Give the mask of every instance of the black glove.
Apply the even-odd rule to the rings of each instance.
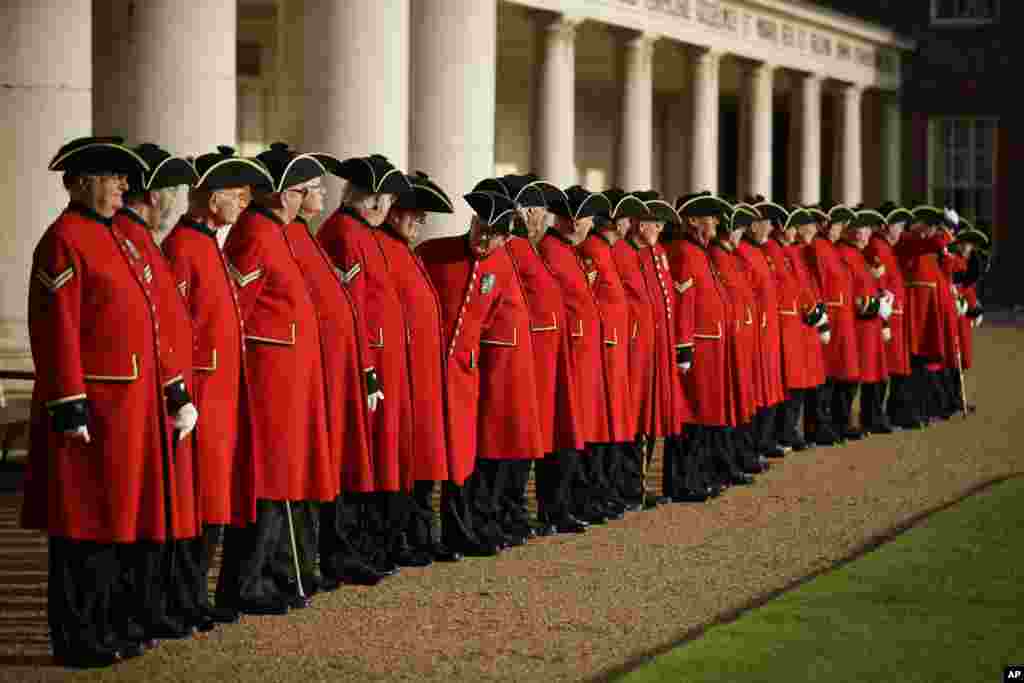
[[[164,395],[166,402],[168,413],[175,416],[184,405],[193,402],[183,380],[178,380],[164,387]]]
[[[804,322],[810,326],[815,327],[817,326],[826,312],[826,308],[823,303],[818,303],[815,307],[806,313],[804,317]]]
[[[878,316],[880,308],[880,300],[876,297],[872,297],[866,297],[862,305],[857,308],[859,308],[857,316],[861,319],[870,319]]]
[[[965,315],[969,318],[974,319],[980,317],[984,312],[983,307],[979,304],[975,306],[968,309]]]
[[[693,346],[680,346],[676,348],[676,363],[677,367],[688,369],[692,366],[694,355]]]
[[[88,425],[90,416],[89,402],[87,397],[54,405],[48,409],[51,421],[53,432],[69,432]]]

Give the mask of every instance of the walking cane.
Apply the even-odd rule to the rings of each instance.
[[[301,572],[298,555],[295,535],[290,505],[290,501],[285,500],[285,505],[291,548],[296,576],[296,580],[299,597],[308,605],[310,602],[303,589],[301,577]]]
[[[965,382],[962,364],[961,351],[958,349],[956,353],[957,367],[960,383],[960,391],[962,403],[962,412],[965,419],[968,417],[968,408],[965,387]]]
[[[641,462],[641,509],[646,508],[647,497],[646,480],[647,468],[648,464],[647,457],[647,446],[650,438],[644,434],[644,440],[640,446]]]

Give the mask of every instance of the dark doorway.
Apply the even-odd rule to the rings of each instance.
[[[738,186],[739,126],[739,103],[736,97],[722,97],[720,101],[719,132],[718,150],[719,156],[719,195],[737,198]]]

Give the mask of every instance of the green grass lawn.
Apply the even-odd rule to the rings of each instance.
[[[1001,681],[1006,664],[1024,664],[1024,479],[1007,481],[928,518],[925,522],[850,564],[819,577],[731,623],[710,629],[704,636],[656,658],[618,680],[623,683],[684,682],[760,682],[783,683],[807,681],[874,683],[984,683]]]

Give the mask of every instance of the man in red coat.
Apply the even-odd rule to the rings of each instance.
[[[441,544],[434,534],[432,500],[435,483],[449,480],[446,413],[448,392],[445,383],[445,347],[440,300],[422,260],[413,249],[428,213],[453,213],[452,204],[446,193],[423,172],[407,176],[412,190],[399,196],[380,229],[374,233],[392,275],[409,331],[408,362],[414,439],[416,449],[413,460],[411,510],[406,531],[407,543],[413,551],[428,560],[458,561],[462,556]]]
[[[603,445],[611,441],[608,380],[603,349],[607,341],[613,341],[610,329],[605,329],[598,303],[593,290],[598,274],[592,267],[588,274],[577,248],[587,237],[594,224],[594,217],[607,209],[608,201],[603,195],[591,193],[579,186],[573,186],[564,191],[552,191],[549,200],[549,209],[555,216],[555,226],[540,241],[538,250],[558,282],[566,307],[570,341],[570,355],[580,401],[583,437],[587,446],[575,479],[572,492],[572,514],[582,521],[600,524],[623,515],[622,506],[616,504],[614,491],[606,476]]]
[[[228,608],[210,606],[207,586],[209,564],[226,525],[244,526],[255,519],[255,501],[250,497],[252,482],[235,463],[248,461],[251,444],[247,415],[238,397],[245,384],[242,368],[242,317],[237,305],[235,284],[217,243],[217,228],[235,222],[241,212],[238,193],[242,186],[264,179],[263,171],[253,162],[234,155],[234,150],[223,146],[216,152],[199,156],[193,163],[197,173],[196,183],[189,195],[189,208],[160,245],[173,273],[177,293],[182,297],[192,322],[194,335],[192,361],[195,398],[201,414],[192,443],[195,466],[194,474],[198,519],[202,529],[201,539],[182,554],[190,560],[202,612],[220,623],[237,620],[237,612]]]
[[[989,247],[990,241],[987,235],[975,229],[962,218],[961,223],[967,225],[956,235],[956,241],[950,249],[964,261],[964,268],[953,273],[954,282],[959,289],[964,302],[962,306],[964,313],[959,318],[960,346],[962,352],[960,372],[965,372],[973,367],[973,341],[974,329],[980,325],[983,312],[983,308],[977,293],[978,283],[985,270],[983,250]],[[974,412],[974,405],[967,404],[967,412]],[[958,401],[960,388],[956,386]],[[963,408],[962,404],[958,403],[958,407]],[[959,385],[959,377],[955,378]]]
[[[677,211],[684,223],[682,238],[666,245],[673,283],[678,295],[679,323],[694,339],[692,369],[682,375],[683,390],[693,409],[693,422],[687,429],[684,482],[685,486],[673,493],[673,501],[703,501],[724,485],[752,483],[752,478],[741,471],[735,459],[728,429],[736,399],[728,351],[730,326],[735,324],[730,313],[731,304],[722,282],[712,265],[707,251],[723,212],[729,209],[728,203],[706,192],[681,197],[677,202]]]
[[[913,218],[909,210],[891,205],[879,210],[885,217],[885,222],[877,227],[866,248],[864,253],[881,288],[893,294],[892,314],[889,320],[891,340],[885,344],[886,360],[889,377],[885,413],[892,426],[904,429],[917,429],[921,427],[919,407],[911,391],[911,370],[906,305],[906,290],[902,271],[896,256],[895,247],[899,243],[905,227]]]
[[[494,498],[501,490],[501,482],[492,479],[477,467],[482,431],[492,426],[483,419],[500,420],[519,405],[491,395],[485,403],[483,392],[482,342],[486,338],[498,340],[492,325],[497,313],[504,283],[499,283],[493,256],[505,244],[515,213],[515,204],[503,195],[487,192],[471,192],[464,197],[476,213],[467,234],[428,241],[417,248],[440,299],[446,351],[449,478],[442,487],[441,516],[442,541],[448,549],[471,556],[494,556],[505,546],[504,539],[493,537],[494,530],[490,526]],[[518,342],[518,331],[501,330]],[[519,399],[535,402],[535,395]],[[532,426],[539,432],[535,415]]]
[[[318,506],[308,504],[292,506],[297,529],[301,528],[299,554],[302,560],[300,582],[307,595],[315,594],[318,588],[333,589],[341,582],[371,585],[384,578],[370,566],[360,547],[358,496],[375,490],[369,430],[370,415],[380,404],[375,373],[368,359],[369,351],[360,317],[337,271],[310,231],[310,224],[323,210],[323,187],[321,178],[304,185],[305,194],[298,216],[284,231],[288,246],[299,265],[318,313],[321,335],[329,449],[333,459],[332,476],[337,478],[340,493],[334,501]],[[278,553],[277,575],[283,579],[285,592],[294,596],[298,590],[288,547],[281,547]],[[320,577],[313,573],[318,549],[320,557]],[[318,514],[320,535],[316,537],[312,520]]]
[[[123,546],[125,567],[129,567],[120,590],[115,590],[115,598],[121,601],[115,613],[134,616],[150,638],[183,638],[191,634],[193,627],[206,631],[215,624],[203,610],[208,593],[204,575],[200,584],[198,568],[193,561],[195,549],[202,547],[198,492],[194,477],[197,468],[193,438],[177,441],[172,456],[178,499],[173,507],[180,513],[173,526],[173,539],[162,545],[142,543]],[[145,259],[144,279],[151,287],[161,319],[161,347],[167,349],[172,366],[182,368],[182,376],[198,403],[193,371],[193,325],[168,264],[152,236],[174,207],[174,189],[192,184],[198,177],[189,161],[174,157],[154,144],[144,144],[134,149],[154,171],[131,176],[123,207],[114,217],[113,224]]]
[[[60,663],[75,667],[99,667],[143,653],[140,643],[123,639],[109,619],[112,582],[121,574],[116,546],[144,542],[162,544],[173,536],[179,516],[173,440],[186,436],[195,426],[197,412],[183,380],[188,367],[174,367],[181,356],[165,346],[171,338],[160,330],[160,303],[146,255],[111,221],[122,204],[128,176],[152,171],[146,162],[117,138],[79,138],[60,148],[49,169],[62,172],[71,202],[41,238],[34,252],[29,294],[29,333],[37,377],[33,393],[31,443],[24,486],[23,527],[49,533],[48,617],[54,655]]]
[[[876,273],[864,254],[874,227],[885,223],[885,218],[874,210],[859,210],[851,220],[837,249],[850,272],[853,282],[853,298],[856,315],[855,325],[860,367],[860,428],[865,433],[889,433],[893,431],[883,409],[885,383],[888,377],[885,346],[893,340],[889,321],[893,310],[894,294],[880,287]]]
[[[332,502],[338,493],[338,479],[328,441],[321,339],[317,309],[300,268],[288,244],[284,229],[296,218],[308,183],[324,174],[324,168],[312,157],[298,155],[277,144],[257,158],[268,171],[264,185],[257,187],[253,201],[231,229],[223,251],[235,278],[243,324],[244,362],[253,445],[251,462],[238,464],[250,469],[257,509],[255,522],[242,529],[231,527],[225,533],[223,572],[228,576],[218,587],[218,604],[253,614],[285,614],[293,602],[272,577],[272,564],[279,547],[295,532],[289,512],[292,501]]]
[[[835,246],[854,214],[849,208],[840,205],[832,208],[828,214],[828,220],[819,235],[804,252],[821,293],[831,325],[831,342],[825,346],[826,373],[828,377],[825,392],[831,408],[829,419],[834,432],[843,439],[860,439],[864,435],[850,424],[852,405],[860,375],[860,371],[853,303],[853,283],[849,270],[840,257]]]
[[[506,196],[516,203],[518,215],[525,227],[526,237],[510,235],[505,246],[514,264],[530,313],[530,334],[534,353],[539,425],[545,456],[536,461],[535,476],[539,526],[536,534],[583,533],[587,525],[571,516],[569,488],[579,466],[579,452],[584,448],[578,395],[571,365],[565,304],[557,281],[539,253],[538,246],[547,231],[547,196],[558,189],[532,175],[508,175],[501,178],[483,180],[474,187],[474,191],[493,191]],[[505,506],[508,511],[509,532],[527,536],[531,533],[527,520],[526,493],[530,460],[512,462],[508,469]]]
[[[367,497],[363,512],[369,536],[366,551],[375,551],[373,565],[381,573],[392,574],[398,571],[398,565],[391,557],[402,549],[402,538],[410,511],[409,497],[414,483],[413,463],[415,450],[408,369],[408,329],[399,294],[376,235],[398,195],[411,190],[406,176],[382,156],[356,157],[341,161],[327,154],[317,154],[330,172],[348,181],[341,206],[321,226],[316,238],[341,274],[365,328],[363,334],[369,346],[370,363],[376,370],[385,400],[371,417],[371,438],[376,485],[374,493]]]

